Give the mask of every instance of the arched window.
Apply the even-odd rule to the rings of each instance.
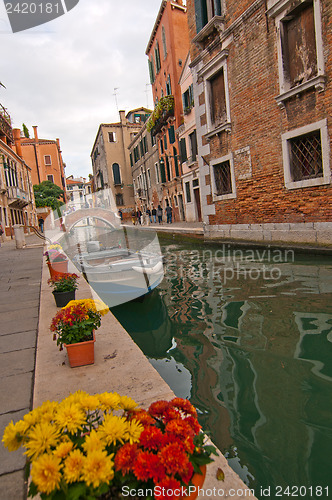
[[[113,175],[114,183],[115,185],[119,185],[121,184],[121,180],[120,169],[119,164],[115,163],[112,165]]]

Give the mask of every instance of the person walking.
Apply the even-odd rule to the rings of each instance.
[[[163,210],[160,204],[159,204],[157,209],[158,223],[161,224],[162,222],[162,216]]]
[[[148,208],[147,207],[146,214],[148,217],[151,224],[152,222],[152,217],[151,210]]]
[[[40,229],[40,232],[43,233],[44,231],[44,220],[41,216],[38,220],[38,224]]]
[[[152,214],[153,220],[155,224],[157,221],[157,211],[155,207],[153,207],[151,212]]]
[[[142,213],[140,209],[138,209],[136,214],[137,218],[137,221],[140,225],[141,223],[141,219]]]
[[[168,223],[172,223],[172,208],[169,204],[166,208],[167,222]]]

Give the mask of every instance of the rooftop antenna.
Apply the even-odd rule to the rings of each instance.
[[[146,91],[145,89],[146,97],[147,105],[147,109],[149,109],[149,99],[148,95],[149,91],[148,86],[149,88],[150,84],[146,84]]]
[[[119,112],[119,111],[117,99],[117,92],[118,88],[114,88],[114,94],[113,94],[115,97],[115,101],[118,114]]]

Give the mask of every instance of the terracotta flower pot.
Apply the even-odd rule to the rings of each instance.
[[[75,289],[71,291],[64,292],[54,291],[52,292],[54,296],[57,307],[65,307],[71,300],[75,300]]]
[[[47,265],[48,265],[51,278],[53,279],[57,276],[61,276],[67,273],[68,273],[68,260],[64,261],[58,262],[49,262],[48,260]]]
[[[95,332],[93,332],[93,340],[91,340],[74,344],[64,344],[67,350],[68,359],[71,367],[75,367],[87,365],[94,363],[94,350],[95,336]]]
[[[188,496],[184,497],[191,500],[194,500],[198,495],[199,490],[203,485],[205,480],[206,472],[206,465],[202,465],[204,466],[200,466],[200,471],[201,469],[202,474],[195,473],[192,478],[191,482],[195,488],[194,492],[193,490]]]

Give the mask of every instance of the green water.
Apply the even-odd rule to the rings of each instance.
[[[175,243],[161,240],[163,253],[166,257],[165,277],[161,285],[142,302],[136,302],[120,306],[112,310],[177,396],[189,398],[198,410],[200,423],[227,458],[230,465],[250,488],[255,488],[257,498],[266,498],[261,489],[270,488],[270,498],[290,498],[284,488],[290,487],[289,493],[302,498],[327,498],[332,492],[331,468],[332,458],[332,257],[297,255],[285,250],[232,249],[228,246],[210,246],[198,243]]]

